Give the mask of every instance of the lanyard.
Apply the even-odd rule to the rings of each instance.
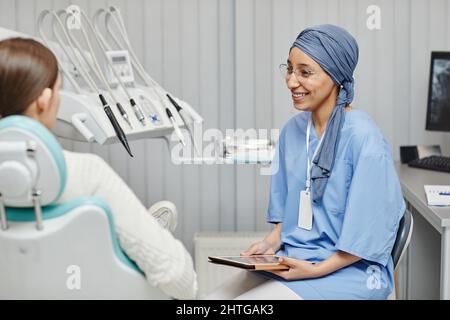
[[[312,160],[314,160],[320,148],[323,141],[324,135],[325,137],[326,130],[324,131],[320,140],[310,161],[309,156],[309,152],[310,136],[310,132],[312,124],[312,122],[311,117],[308,122],[307,128],[306,141],[307,162],[307,172],[306,187],[306,191],[308,192],[310,191],[311,181],[311,176]]]

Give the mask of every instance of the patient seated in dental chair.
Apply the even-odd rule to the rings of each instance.
[[[169,296],[178,299],[192,299],[196,297],[197,289],[197,280],[191,257],[181,242],[170,233],[175,228],[176,218],[176,207],[169,202],[159,203],[147,210],[126,184],[102,158],[92,154],[83,154],[64,151],[67,168],[67,185],[58,202],[62,203],[83,196],[96,196],[106,201],[112,210],[120,245],[128,255],[144,272],[149,283],[157,287]],[[0,41],[0,118],[15,115],[25,115],[37,120],[50,130],[54,124],[59,106],[59,91],[61,84],[56,58],[51,51],[38,42],[30,39],[16,38]],[[175,215],[163,222],[164,214]],[[158,217],[163,226],[158,222]]]

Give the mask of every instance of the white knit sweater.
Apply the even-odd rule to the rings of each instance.
[[[177,299],[192,299],[196,297],[197,291],[197,279],[191,257],[181,242],[173,237],[171,233],[159,225],[155,218],[151,216],[135,195],[126,184],[102,158],[92,154],[83,154],[64,151],[68,172],[66,188],[58,202],[61,203],[82,196],[96,196],[106,201],[111,208],[120,245],[131,259],[143,270],[149,283],[157,287],[170,296]]]

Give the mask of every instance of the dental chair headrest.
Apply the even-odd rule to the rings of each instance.
[[[41,193],[40,205],[47,205],[57,200],[64,190],[66,182],[66,164],[60,145],[47,128],[32,118],[25,116],[9,116],[0,120],[0,194],[5,205],[9,207],[33,207],[32,192],[37,191]]]

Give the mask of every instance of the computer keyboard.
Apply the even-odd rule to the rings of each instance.
[[[449,172],[450,174],[450,157],[440,156],[431,156],[423,158],[419,159],[415,159],[407,164],[412,167],[424,169],[445,172]]]

